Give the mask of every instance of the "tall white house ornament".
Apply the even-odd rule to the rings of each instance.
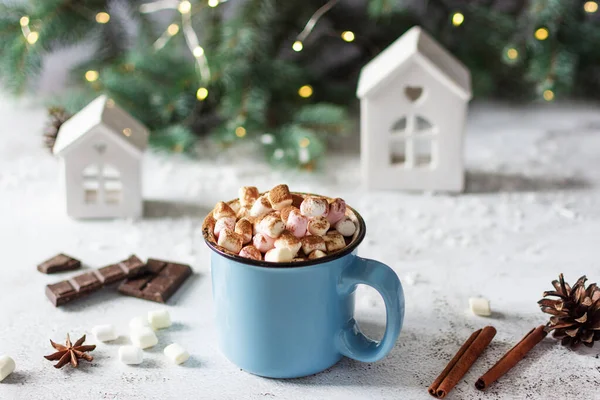
[[[59,130],[53,153],[60,158],[60,170],[62,187],[65,195],[67,214],[74,218],[136,218],[141,216],[143,211],[142,184],[142,158],[148,143],[149,132],[146,127],[122,109],[106,96],[100,96],[93,101],[63,124]]]
[[[471,79],[469,70],[421,28],[415,25],[364,67],[361,72],[357,92],[361,105],[361,167],[364,181],[369,188],[376,189],[416,190],[461,192],[464,188],[463,136],[468,102],[471,98]]]

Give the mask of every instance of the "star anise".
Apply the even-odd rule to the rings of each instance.
[[[93,357],[85,352],[93,351],[96,347],[95,345],[83,345],[87,336],[84,335],[72,345],[69,334],[67,334],[66,342],[66,346],[58,344],[50,340],[51,345],[58,351],[50,355],[44,357],[48,360],[54,361],[55,360],[59,360],[57,364],[54,365],[55,368],[61,368],[70,362],[73,367],[77,367],[79,358],[91,362]]]

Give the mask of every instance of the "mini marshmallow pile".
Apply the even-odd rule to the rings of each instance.
[[[305,261],[320,258],[343,249],[346,245],[346,237],[351,238],[357,229],[355,223],[346,213],[346,203],[340,198],[331,199],[315,196],[305,195],[298,207],[293,206],[294,198],[287,185],[282,184],[261,195],[256,187],[240,187],[239,192],[239,201],[228,204],[224,202],[218,202],[212,213],[215,222],[213,231],[218,245],[233,253],[245,258],[275,262]]]
[[[164,310],[149,311],[147,317],[136,317],[131,320],[129,324],[130,332],[130,340],[133,345],[129,345],[121,346],[118,351],[119,360],[125,364],[132,365],[143,363],[143,349],[150,348],[158,344],[158,339],[156,335],[155,330],[167,328],[171,326],[171,319],[168,311]],[[175,364],[180,364],[184,362],[189,358],[189,353],[176,342],[165,347],[163,351],[164,355]],[[106,342],[118,339],[118,335],[114,326],[109,324],[96,326],[92,328],[92,332],[99,341]]]

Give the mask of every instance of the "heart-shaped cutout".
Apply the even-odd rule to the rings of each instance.
[[[106,144],[102,143],[98,143],[93,145],[94,149],[100,154],[102,154],[105,152],[106,148]]]
[[[423,88],[421,87],[406,86],[404,90],[405,95],[411,102],[415,102],[421,97],[423,92]]]

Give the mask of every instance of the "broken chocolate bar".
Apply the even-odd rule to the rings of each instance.
[[[61,253],[45,261],[37,266],[38,271],[46,274],[50,274],[58,272],[75,270],[81,267],[81,262],[78,260],[62,253]]]
[[[192,273],[190,266],[171,262],[154,259],[147,259],[147,273],[136,278],[128,279],[119,286],[119,291],[123,294],[143,299],[161,303],[165,303],[179,288]]]
[[[111,265],[95,270],[90,271],[76,276],[70,279],[46,286],[46,294],[49,300],[57,307],[76,299],[83,297],[100,289],[104,286],[115,282],[121,280],[138,276],[146,271],[146,265],[138,258],[134,254],[127,259],[119,263]]]

